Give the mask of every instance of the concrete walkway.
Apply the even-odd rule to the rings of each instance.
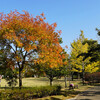
[[[100,100],[100,86],[94,86],[96,87],[91,88],[86,91],[83,92],[77,96],[76,97],[75,99],[69,99],[72,100]]]

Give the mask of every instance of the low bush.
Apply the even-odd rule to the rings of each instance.
[[[4,90],[6,91],[2,90],[0,93],[0,100],[27,100],[37,98],[39,98],[51,95],[56,95],[60,93],[61,87],[62,86],[46,86],[42,87],[36,87],[32,88],[34,87],[30,88],[22,88],[21,90],[17,89],[12,90],[8,91],[10,90]]]
[[[85,81],[88,81],[89,83],[93,82],[91,83],[100,83],[100,72],[97,72],[93,73],[87,73],[85,76]]]

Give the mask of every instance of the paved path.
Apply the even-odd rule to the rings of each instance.
[[[91,88],[86,91],[83,92],[76,97],[77,98],[73,100],[100,100],[100,86],[96,86],[92,88]]]

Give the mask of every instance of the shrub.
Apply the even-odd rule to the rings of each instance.
[[[17,76],[15,72],[16,71],[14,71],[11,69],[9,67],[5,74],[5,78],[7,82],[7,84],[11,87],[15,87],[17,83]]]
[[[85,76],[85,81],[88,81],[93,83],[95,83],[93,82],[100,83],[100,72],[97,72],[93,73],[87,73]]]
[[[26,100],[36,98],[40,98],[46,96],[52,95],[56,95],[60,93],[61,87],[62,86],[44,86],[46,87],[42,86],[44,87],[40,87],[28,88],[22,88],[21,90],[17,89],[11,90],[10,91],[8,90],[0,92],[0,96],[1,100],[3,99],[4,100]]]

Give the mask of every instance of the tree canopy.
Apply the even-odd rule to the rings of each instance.
[[[58,24],[54,23],[50,25],[49,23],[45,22],[45,18],[43,13],[39,16],[34,17],[27,12],[26,11],[22,11],[25,12],[22,14],[15,10],[16,11],[11,12],[7,14],[0,13],[0,49],[2,52],[6,51],[7,53],[7,58],[11,60],[9,62],[8,60],[9,67],[18,67],[19,69],[19,84],[20,88],[22,86],[21,77],[21,72],[23,69],[25,65],[31,64],[40,63],[44,64],[45,63],[51,67],[57,67],[58,64],[62,65],[62,58],[64,58],[64,55],[61,56],[60,54],[62,51],[63,50],[59,43],[59,42],[61,31],[56,31],[55,29],[57,25]]]

